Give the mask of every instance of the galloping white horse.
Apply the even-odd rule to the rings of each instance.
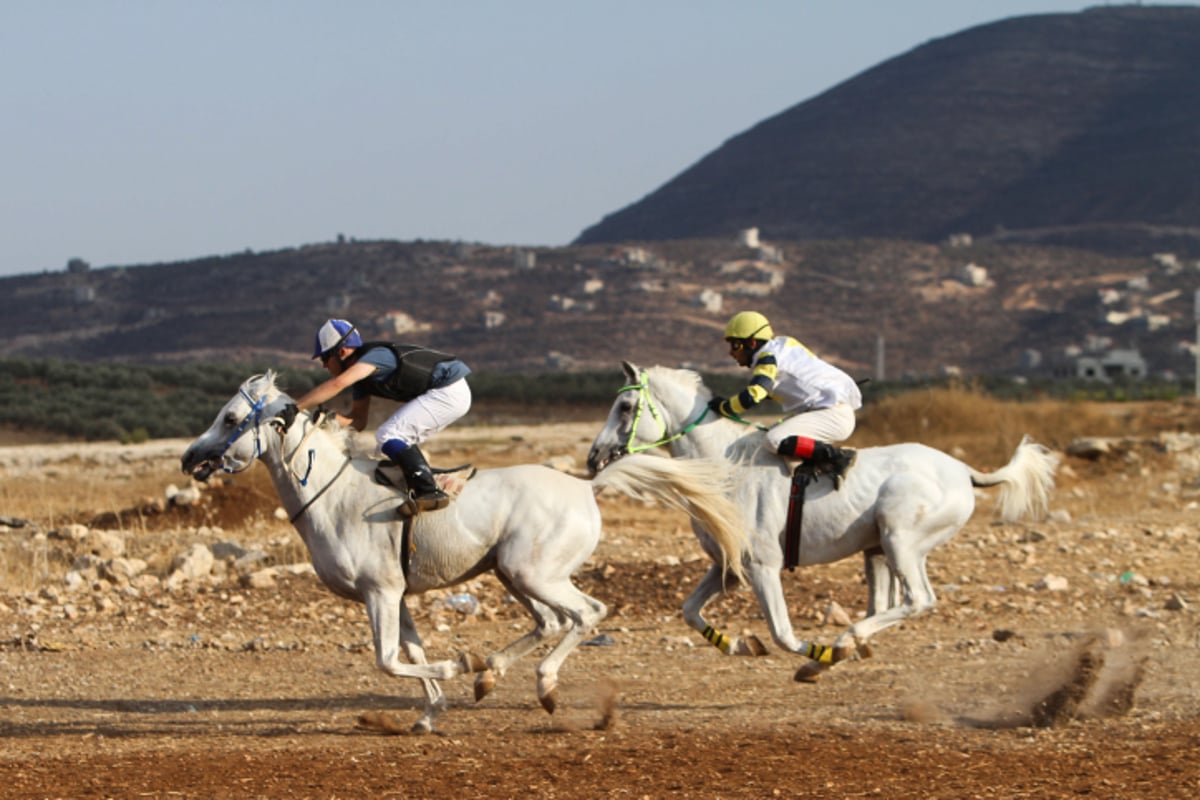
[[[859,650],[869,656],[868,641],[875,633],[934,606],[936,598],[925,571],[927,555],[961,529],[974,511],[974,487],[1000,485],[999,508],[1005,521],[1045,511],[1057,463],[1056,454],[1024,438],[1008,465],[992,473],[981,472],[936,449],[913,443],[861,449],[837,492],[827,477],[809,484],[803,509],[799,565],[830,563],[862,551],[869,590],[867,616],[844,631],[830,647],[799,640],[793,632],[780,580],[791,477],[788,463],[763,445],[763,432],[709,413],[706,405],[712,394],[695,372],[656,367],[644,370],[624,361],[627,384],[620,389],[603,429],[594,440],[587,462],[593,473],[602,475],[631,453],[665,445],[673,456],[727,459],[738,478],[732,497],[743,512],[750,540],[745,571],[777,645],[810,658],[796,674],[796,680],[815,681],[822,670]],[[720,561],[721,551],[700,522],[692,525],[703,548],[716,562],[682,606],[686,622],[727,655],[761,655],[766,651],[756,637],[728,637],[707,623],[701,611],[713,597],[738,581]],[[894,578],[898,580],[904,597],[891,599]]]
[[[601,517],[593,494],[606,486],[637,497],[655,498],[689,514],[715,536],[727,567],[739,575],[744,546],[737,509],[722,495],[726,468],[708,460],[681,468],[684,463],[651,455],[629,460],[590,482],[535,464],[480,471],[447,509],[419,514],[408,534],[394,513],[398,504],[395,490],[377,484],[371,477],[377,461],[349,456],[347,434],[335,424],[327,427],[303,412],[283,436],[269,423],[291,398],[277,390],[273,372],[249,378],[220,411],[210,428],[187,448],[181,459],[184,472],[204,481],[218,468],[239,473],[260,459],[268,468],[279,496],[308,550],[317,576],[333,593],[366,604],[378,666],[390,675],[421,679],[426,703],[413,731],[432,732],[436,714],[445,708],[445,698],[436,680],[476,671],[475,699],[485,696],[513,662],[553,636],[562,637],[537,668],[537,696],[547,712],[554,712],[559,668],[567,656],[606,615],[606,605],[575,588],[570,577],[593,553],[601,534]],[[404,596],[459,584],[490,570],[535,619],[535,628],[485,660],[466,655],[459,659],[428,663]],[[411,665],[401,664],[399,653],[402,648]]]

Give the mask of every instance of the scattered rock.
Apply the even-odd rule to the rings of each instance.
[[[208,576],[212,570],[215,561],[211,550],[204,544],[195,544],[181,554],[177,555],[172,563],[170,573],[166,583],[168,588],[175,588],[187,581],[195,581]]]
[[[840,627],[847,627],[851,625],[852,621],[849,615],[841,605],[835,601],[830,601],[825,609],[821,625],[834,625]]]
[[[125,552],[126,544],[124,535],[118,531],[90,530],[79,541],[80,548],[102,560],[108,560],[122,556]]]
[[[201,493],[199,488],[193,485],[179,490],[168,496],[169,502],[175,506],[186,507],[194,505],[200,502],[201,497]]]
[[[1070,456],[1094,460],[1110,452],[1116,440],[1098,437],[1085,437],[1073,441],[1066,447],[1066,453]]]
[[[115,583],[127,583],[145,571],[148,565],[143,559],[118,557],[104,563],[101,569],[101,575]]]
[[[1183,596],[1178,593],[1173,593],[1165,602],[1164,607],[1166,610],[1177,611],[1183,611],[1188,609],[1188,605]]]
[[[1064,577],[1051,574],[1047,574],[1034,585],[1036,589],[1048,591],[1066,591],[1069,587],[1069,581]]]
[[[266,568],[243,576],[240,583],[247,588],[258,589],[267,589],[276,587],[278,571],[272,568]]]

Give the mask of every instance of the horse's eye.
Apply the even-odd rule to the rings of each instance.
[[[629,400],[620,400],[617,406],[617,409],[620,415],[626,415],[630,413],[634,405]]]
[[[228,427],[235,427],[238,423],[238,418],[231,412],[226,412],[224,419],[224,425]]]

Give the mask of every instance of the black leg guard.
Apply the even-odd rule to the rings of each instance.
[[[801,458],[796,453],[799,437],[795,436],[788,436],[781,440],[776,453],[786,458]]]
[[[432,472],[423,454],[418,447],[410,446],[392,458],[403,470],[409,489],[409,494],[418,511],[438,510],[449,505],[449,498],[437,485]]]
[[[856,451],[849,449],[836,447],[826,442],[816,441],[804,437],[788,436],[781,441],[777,449],[778,454],[790,459],[803,459],[811,466],[816,474],[830,474],[834,482],[835,490],[840,488],[846,472],[856,459]],[[796,450],[801,449],[806,450],[811,442],[811,454],[806,457]]]
[[[853,464],[856,459],[857,454],[855,450],[844,448],[839,448],[824,442],[815,442],[812,459],[820,471],[830,474],[834,483],[835,490],[840,489],[846,473]]]

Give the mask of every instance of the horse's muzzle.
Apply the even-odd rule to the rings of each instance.
[[[181,468],[184,473],[201,482],[205,482],[217,469],[218,465],[214,459],[210,457],[203,458],[189,450],[183,456],[181,460]]]
[[[627,454],[626,448],[618,446],[610,449],[604,452],[594,449],[590,452],[587,460],[590,476],[594,477],[598,472]]]

